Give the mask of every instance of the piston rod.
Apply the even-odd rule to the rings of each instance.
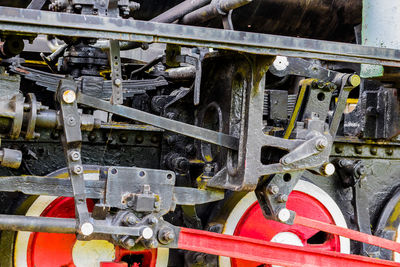
[[[76,233],[76,220],[74,219],[57,218],[41,217],[26,216],[12,215],[0,215],[0,230],[21,231],[39,232],[56,233],[62,233],[69,234]]]

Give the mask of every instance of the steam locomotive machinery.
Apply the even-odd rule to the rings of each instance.
[[[30,1],[3,1],[0,10],[1,63],[0,70],[0,99],[1,165],[0,266],[81,266],[398,266],[400,246],[398,242],[400,191],[399,105],[397,95],[400,61],[397,14],[400,9],[396,1],[357,1],[199,0],[173,1],[83,0],[34,0]]]

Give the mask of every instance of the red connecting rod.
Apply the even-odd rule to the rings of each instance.
[[[384,260],[371,258],[363,256],[344,254],[336,252],[316,250],[315,249],[282,244],[264,241],[243,237],[233,236],[186,228],[181,228],[178,243],[178,248],[182,249],[235,258],[238,258],[251,261],[282,266],[323,266],[328,267],[347,266],[352,267],[357,266],[361,267],[374,266],[400,266],[400,263]],[[316,221],[306,218],[300,216],[296,216],[295,223],[337,235],[343,236],[355,240],[371,244],[395,251],[400,253],[400,244],[392,241],[352,230]]]

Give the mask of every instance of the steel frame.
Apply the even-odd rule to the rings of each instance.
[[[168,43],[186,46],[197,46],[238,51],[262,55],[280,55],[285,56],[360,63],[373,64],[395,67],[400,67],[400,51],[393,49],[370,47],[352,44],[308,39],[264,34],[243,32],[170,24],[105,17],[72,14],[4,7],[0,7],[0,31],[34,34],[39,34],[106,39],[134,42],[157,43]]]
[[[393,67],[400,67],[400,50],[388,49],[333,42],[263,34],[240,32],[170,24],[129,20],[114,18],[49,12],[34,10],[0,7],[0,31],[31,35],[42,34],[105,39],[133,42],[158,43],[164,43],[188,46],[202,46],[219,49],[225,49],[261,55],[281,55],[285,56],[382,65]],[[225,256],[233,256],[243,259],[287,266],[338,266],[400,266],[398,263],[359,256],[320,251],[240,237],[236,237],[185,228],[179,228],[178,248]],[[0,215],[0,230],[19,230],[42,231],[64,233],[75,233],[77,221],[73,219],[41,218],[34,218],[19,216]],[[348,237],[363,242],[372,244],[400,252],[400,245],[395,242],[354,231],[296,216],[294,222],[305,226]],[[154,125],[176,132],[182,132],[176,126],[185,127],[185,135],[206,141],[233,149],[237,149],[237,138],[193,126],[189,127],[167,119],[159,120],[159,125]],[[91,102],[96,108],[100,102],[103,109],[111,112],[116,111],[131,113],[130,117],[142,115],[142,122],[147,120],[144,116],[150,116],[134,110],[115,105],[82,94],[78,96],[80,102],[87,105]],[[141,229],[124,227],[129,230],[124,234],[133,235],[138,235]],[[200,138],[198,132],[192,133],[199,130],[206,138]],[[108,230],[112,234],[121,229]]]

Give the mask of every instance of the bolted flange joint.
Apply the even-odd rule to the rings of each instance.
[[[160,243],[165,245],[170,243],[175,239],[175,235],[174,230],[168,227],[164,227],[159,231],[157,236]]]

